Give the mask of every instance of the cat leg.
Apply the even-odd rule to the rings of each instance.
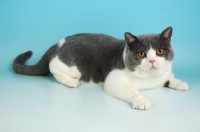
[[[173,74],[172,74],[169,79],[169,87],[177,90],[188,90],[188,84],[186,82],[182,82],[181,80],[175,78]]]
[[[115,70],[110,73],[106,79],[105,84],[104,90],[109,94],[112,96],[125,101],[131,103],[134,109],[145,110],[150,108],[151,106],[151,102],[146,98],[137,90],[137,86],[130,82],[128,77],[122,72],[119,70]]]
[[[53,58],[49,65],[50,72],[53,74],[57,81],[69,87],[70,88],[78,87],[80,85],[79,80],[81,76],[81,74],[77,68],[76,66],[71,66],[71,67],[65,64],[57,57],[56,57],[54,58]]]
[[[74,88],[79,86],[80,84],[78,80],[78,79],[73,78],[68,75],[67,74],[60,71],[60,72],[53,73],[53,74],[57,81],[69,87],[70,88]]]

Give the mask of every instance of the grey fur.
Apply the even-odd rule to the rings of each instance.
[[[66,43],[59,49],[58,53],[59,59],[69,66],[71,66],[76,65],[81,73],[82,75],[81,80],[85,81],[87,82],[91,80],[95,82],[96,83],[100,82],[104,82],[106,77],[107,77],[108,73],[114,69],[121,69],[125,68],[125,66],[123,60],[123,51],[126,45],[124,40],[120,40],[107,35],[99,34],[76,34],[78,35],[71,36],[66,38]]]
[[[14,61],[13,68],[16,73],[28,75],[45,75],[49,73],[49,63],[54,56],[58,56],[60,60],[64,63],[69,66],[77,66],[82,75],[81,80],[87,82],[92,80],[96,83],[100,82],[104,82],[108,74],[114,69],[124,69],[126,65],[129,70],[134,71],[136,66],[140,64],[143,58],[139,58],[136,54],[140,51],[143,51],[147,53],[151,46],[155,49],[164,48],[166,52],[163,56],[165,59],[170,61],[173,60],[174,54],[169,41],[171,37],[172,29],[173,28],[169,27],[160,34],[156,34],[144,35],[137,37],[129,33],[125,33],[125,40],[120,40],[110,36],[101,34],[78,34],[71,36],[66,37],[65,40],[66,42],[60,47],[56,45],[52,46],[44,55],[40,61],[36,65],[32,66],[28,66],[24,65],[25,61],[30,57],[32,52],[27,52],[18,56]],[[123,52],[126,47],[126,57],[124,63],[123,56]]]
[[[170,81],[169,80],[162,86],[164,87],[168,87],[169,88]]]
[[[57,48],[57,45],[53,45],[55,46],[50,47],[48,50],[43,56],[39,62],[35,65],[30,66],[24,65],[25,61],[31,57],[32,53],[32,51],[28,51],[24,53],[17,56],[16,58],[13,62],[13,69],[16,73],[20,74],[36,76],[39,76],[48,74],[50,72],[49,69],[49,63],[51,59],[52,54],[54,53]]]

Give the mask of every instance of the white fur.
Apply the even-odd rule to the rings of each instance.
[[[133,107],[133,108],[142,110],[149,109],[151,106],[151,102],[143,96],[140,94],[139,90],[145,89],[149,89],[153,88],[162,87],[165,82],[169,80],[170,81],[170,85],[169,86],[178,90],[185,90],[189,89],[187,83],[182,82],[179,80],[174,78],[174,77],[171,71],[172,62],[167,61],[163,58],[158,56],[156,56],[156,51],[151,48],[147,54],[147,58],[144,59],[134,72],[130,72],[127,68],[123,70],[113,70],[107,77],[105,83],[105,91],[109,94],[115,97],[128,102],[132,103]],[[152,68],[152,64],[149,61],[153,59],[155,62]],[[124,51],[123,57],[125,61],[125,57],[126,52]]]
[[[134,75],[140,78],[150,78],[155,76],[159,76],[164,73],[168,71],[169,70],[171,70],[172,62],[168,61],[167,61],[162,57],[156,56],[156,52],[155,50],[151,48],[147,54],[147,57],[142,60],[141,65],[137,66],[135,71],[131,73]],[[152,68],[152,63],[151,65],[150,60],[155,60],[155,62]]]
[[[174,77],[171,71],[172,62],[168,61],[167,62],[164,58],[157,56],[156,55],[156,51],[152,49],[151,48],[147,54],[147,58],[143,59],[141,63],[136,69],[136,70],[132,72],[130,71],[126,68],[122,70],[120,70],[116,69],[110,72],[107,77],[104,84],[104,88],[107,93],[115,97],[128,102],[132,103],[133,107],[133,108],[143,110],[149,109],[150,108],[152,103],[139,92],[139,90],[148,89],[159,87],[162,87],[165,82],[169,80],[170,82],[170,87],[179,90],[185,90],[189,89],[187,83],[182,82]],[[76,66],[72,66],[70,67],[63,63],[63,62],[59,60],[58,56],[57,56],[51,60],[50,65],[50,71],[59,82],[70,87],[76,87],[80,84],[79,81],[81,77],[81,73],[80,72]],[[126,56],[126,47],[123,53],[123,59],[125,60]],[[64,42],[64,40],[62,40],[57,44],[61,47]],[[156,62],[152,65],[150,62],[152,59]],[[95,83],[91,81],[90,81],[90,83]],[[86,82],[82,82],[80,83],[84,83]]]
[[[105,84],[105,91],[109,94],[115,97],[128,102],[132,103],[133,107],[133,108],[140,109],[147,109],[151,107],[151,102],[140,94],[139,90],[146,89],[154,88],[158,87],[162,87],[164,83],[165,83],[167,79],[167,75],[171,73],[169,72],[166,73],[166,78],[164,74],[162,77],[147,78],[143,79],[137,77],[132,74],[131,75],[127,69],[123,70],[115,70],[110,73],[106,79]]]
[[[61,47],[62,47],[62,46],[66,41],[64,37],[63,39],[62,39],[58,42],[58,46]]]
[[[172,73],[169,79],[170,82],[169,87],[173,88],[177,90],[188,90],[188,84],[186,82],[182,82],[178,79],[175,78],[173,74]]]
[[[147,99],[142,96],[137,96],[136,98],[132,98],[132,102],[134,110],[135,109],[139,109],[143,110],[148,109],[150,108],[152,103],[151,102],[151,101]]]
[[[57,81],[58,81],[63,84],[68,86],[69,87],[76,87],[80,84],[79,82],[80,76],[81,78],[81,73],[79,71],[76,66],[74,66],[70,67],[65,64],[61,61],[59,59],[57,55],[56,57],[52,59],[49,66],[50,70],[51,73],[53,74]]]

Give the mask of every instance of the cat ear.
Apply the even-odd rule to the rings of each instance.
[[[169,27],[165,29],[160,35],[160,40],[165,40],[169,42],[171,41],[172,31],[172,27]]]
[[[134,43],[139,40],[138,39],[138,38],[130,33],[129,32],[125,32],[125,34],[124,34],[126,42],[129,47]]]

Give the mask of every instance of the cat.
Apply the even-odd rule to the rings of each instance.
[[[45,75],[52,73],[57,81],[71,88],[77,87],[83,83],[89,83],[91,82],[104,85],[105,92],[114,97],[131,103],[134,109],[145,110],[149,109],[152,105],[151,101],[144,97],[139,91],[145,89],[149,89],[159,87],[167,87],[179,90],[188,90],[188,84],[175,78],[172,72],[172,65],[174,57],[174,52],[171,46],[172,27],[168,27],[159,34],[151,34],[136,36],[126,31],[124,35],[125,39],[121,40],[104,34],[94,34],[86,33],[69,36],[61,40],[56,44],[49,48],[40,61],[36,65],[28,66],[24,64],[27,59],[31,57],[32,53],[31,50],[17,56],[13,63],[13,69],[16,73],[36,76]]]

